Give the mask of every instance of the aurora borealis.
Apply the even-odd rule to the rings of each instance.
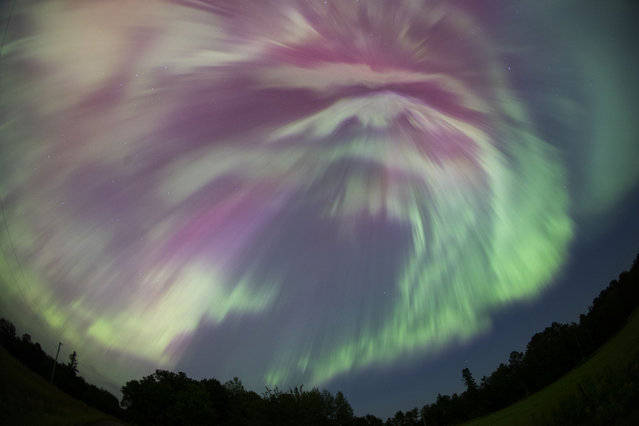
[[[2,313],[51,333],[115,384],[158,368],[176,369],[225,380],[236,375],[259,392],[265,386],[327,386],[334,380],[430,358],[491,331],[495,313],[521,302],[535,303],[557,280],[580,236],[606,233],[606,216],[635,194],[639,171],[637,131],[637,54],[632,54],[627,7],[584,2],[315,0],[227,1],[48,1],[16,1],[0,60],[0,187],[5,225],[0,233]]]

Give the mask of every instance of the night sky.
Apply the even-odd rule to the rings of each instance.
[[[15,1],[2,4],[3,47],[0,62],[0,190],[3,222],[0,231],[0,312],[54,355],[58,340],[63,343],[62,360],[76,349],[83,377],[112,391],[159,368],[225,381],[237,375],[250,390],[299,385],[344,391],[358,415],[370,413],[383,417],[432,402],[438,393],[462,392],[461,370],[468,366],[478,380],[553,321],[575,321],[604,286],[630,265],[639,249],[639,52],[635,31],[637,8],[631,1],[247,0]]]

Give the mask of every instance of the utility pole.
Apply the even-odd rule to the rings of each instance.
[[[53,366],[51,375],[50,380],[50,384],[52,384],[56,365],[57,365],[57,361],[60,349],[60,348],[62,345],[62,343],[60,341],[59,343],[56,354],[55,360]]]

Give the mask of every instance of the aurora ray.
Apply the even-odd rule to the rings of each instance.
[[[144,2],[69,1],[19,2],[2,56],[1,192],[9,230],[0,237],[5,260],[0,267],[6,311],[35,307],[50,327],[101,365],[109,365],[115,380],[128,378],[143,368],[124,362],[132,357],[143,364],[167,368],[189,364],[191,353],[204,351],[196,335],[208,338],[206,374],[221,377],[240,375],[251,385],[321,385],[345,374],[437,352],[489,329],[494,312],[515,302],[534,299],[553,282],[567,257],[577,213],[609,209],[635,186],[638,174],[631,171],[615,180],[593,184],[593,202],[582,200],[570,186],[577,170],[565,160],[574,149],[562,135],[553,140],[538,122],[540,105],[549,105],[570,124],[586,115],[571,90],[551,97],[549,88],[532,109],[505,56],[521,58],[534,46],[520,46],[505,18],[514,6],[495,2],[485,9],[467,1],[171,1]],[[599,152],[604,141],[596,134],[584,142],[585,152]],[[606,141],[618,151],[638,153],[627,139]],[[29,290],[15,286],[18,261],[23,266]],[[527,13],[534,17],[539,7],[530,5]],[[609,103],[631,103],[620,97]],[[543,66],[531,66],[543,76]]]

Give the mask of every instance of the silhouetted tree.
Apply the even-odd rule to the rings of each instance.
[[[639,306],[639,255],[637,255],[630,271],[622,272],[617,280],[613,280],[594,300],[587,313],[580,315],[579,323],[562,324],[555,322],[541,332],[534,335],[527,344],[525,352],[512,351],[507,364],[502,363],[488,376],[483,377],[478,386],[467,368],[462,371],[462,378],[467,390],[460,397],[455,394],[451,397],[439,394],[434,404],[425,405],[420,412],[422,424],[448,424],[461,422],[469,418],[502,408],[531,393],[547,385],[583,361],[616,332],[623,327],[628,317]],[[403,412],[388,420],[388,424],[407,417]]]
[[[338,391],[334,399],[335,409],[334,419],[337,425],[347,425],[352,419],[354,414],[352,408],[350,404],[342,392]]]
[[[14,324],[4,318],[0,318],[0,342],[4,343],[9,342],[15,340],[16,334],[16,329]]]
[[[462,378],[468,392],[476,392],[478,389],[477,385],[469,369],[465,367],[462,371]]]
[[[72,376],[76,376],[78,372],[78,364],[77,355],[76,351],[73,351],[69,356],[69,362],[67,365],[70,372]]]
[[[224,387],[232,396],[241,394],[241,393],[245,392],[245,390],[241,380],[236,377],[232,378],[234,379],[228,381],[224,383]]]
[[[460,395],[438,395],[435,403],[405,412],[399,411],[385,422],[371,415],[360,418],[354,416],[352,408],[344,395],[339,391],[334,397],[329,391],[304,390],[302,386],[283,392],[278,389],[267,389],[261,397],[254,392],[246,390],[237,377],[223,384],[215,379],[193,380],[182,374],[159,370],[143,379],[128,381],[122,389],[122,407],[126,407],[126,415],[134,424],[173,425],[190,424],[280,426],[295,425],[322,426],[399,425],[403,426],[456,424],[503,407],[555,380],[587,357],[600,345],[623,327],[628,317],[639,304],[639,254],[630,271],[624,272],[595,298],[587,313],[579,316],[579,323],[562,324],[555,322],[541,332],[534,335],[527,344],[525,352],[511,351],[507,364],[501,363],[490,375],[482,377],[479,386],[468,368],[462,369],[462,378],[467,390]],[[122,415],[116,398],[106,391],[86,383],[77,371],[77,352],[70,355],[68,364],[60,364],[58,384],[63,390],[104,411],[116,415]],[[17,335],[14,324],[4,319],[0,319],[0,342],[7,350],[40,375],[48,377],[53,359],[44,352],[38,343],[33,343],[30,334]],[[627,390],[627,383],[635,383],[639,375],[639,367],[632,365],[628,382],[626,376],[616,381],[624,385],[618,389],[609,383],[607,390],[616,392],[618,403],[615,409],[630,413],[636,405],[636,392]],[[589,419],[583,415],[583,405],[576,404],[580,421]]]
[[[104,412],[117,416],[123,416],[117,398],[105,390],[88,383],[77,374],[77,353],[74,352],[70,358],[70,362],[65,364],[61,363],[57,364],[56,374],[54,384],[65,392],[86,403]],[[38,342],[33,342],[31,336],[25,332],[21,337],[17,337],[15,326],[9,321],[3,318],[0,321],[0,342],[5,349],[33,371],[48,381],[54,359],[45,353]]]

